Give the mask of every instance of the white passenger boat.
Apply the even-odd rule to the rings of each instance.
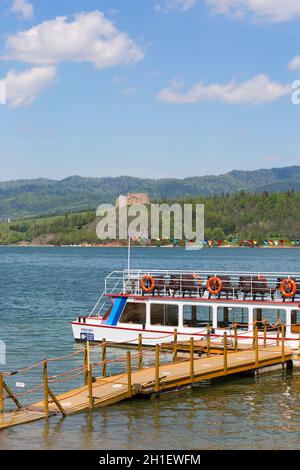
[[[105,338],[107,342],[117,345],[125,344],[136,345],[141,333],[143,345],[148,346],[172,342],[174,338],[174,330],[177,329],[177,341],[186,341],[193,337],[198,340],[206,337],[208,331],[215,341],[222,342],[225,331],[229,342],[233,339],[234,327],[237,331],[239,342],[253,343],[254,327],[258,327],[259,343],[265,342],[270,345],[281,339],[283,323],[286,344],[293,349],[299,349],[300,319],[300,273],[272,273],[165,271],[128,270],[113,272],[106,277],[104,292],[89,315],[81,316],[72,322],[73,333],[76,341],[100,342]]]

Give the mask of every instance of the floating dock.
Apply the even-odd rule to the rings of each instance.
[[[207,354],[203,357],[198,357],[193,337],[189,344],[189,357],[184,359],[177,357],[178,345],[174,345],[173,359],[169,363],[160,364],[160,345],[155,346],[155,366],[143,367],[143,357],[150,354],[140,348],[135,356],[137,360],[137,370],[132,370],[132,360],[133,356],[129,351],[123,360],[126,365],[125,372],[107,377],[106,366],[115,360],[106,360],[106,342],[102,342],[102,363],[92,364],[90,360],[90,347],[88,342],[84,350],[85,356],[84,367],[75,369],[75,374],[84,374],[84,385],[70,390],[62,394],[55,396],[50,387],[52,378],[47,375],[47,359],[38,365],[43,367],[43,383],[34,389],[40,388],[44,392],[43,400],[23,408],[18,399],[8,387],[5,382],[5,373],[0,374],[0,430],[14,426],[28,423],[60,414],[65,416],[99,407],[109,406],[134,397],[157,395],[161,393],[190,386],[206,380],[229,376],[242,373],[259,373],[265,370],[272,370],[275,366],[282,368],[292,364],[292,350],[285,347],[283,340],[279,346],[260,346],[257,339],[252,347],[239,349],[237,344],[235,350],[229,351],[227,347],[227,339],[225,335],[222,351],[215,355]],[[4,412],[4,399],[12,399],[18,407],[17,411]],[[102,366],[102,376],[97,378],[93,377],[93,367]],[[67,377],[72,371],[60,375]],[[188,350],[186,343],[183,348]]]

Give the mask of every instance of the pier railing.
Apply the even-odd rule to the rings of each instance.
[[[105,295],[123,294],[135,296],[156,296],[174,298],[221,299],[251,301],[259,300],[276,302],[295,301],[300,302],[300,273],[280,272],[281,273],[259,272],[204,271],[178,270],[127,270],[123,271],[114,271],[105,278]]]
[[[228,354],[239,351],[255,351],[252,361],[253,370],[261,365],[261,352],[277,348],[276,354],[280,354],[278,362],[286,363],[286,328],[284,324],[278,326],[276,335],[268,336],[268,329],[265,324],[263,335],[259,334],[257,322],[254,322],[254,330],[249,344],[249,332],[239,332],[237,323],[233,330],[228,329],[223,335],[218,335],[212,332],[208,325],[206,333],[194,334],[184,344],[179,342],[176,328],[169,336],[173,336],[172,344],[156,344],[155,349],[143,348],[142,334],[125,344],[130,348],[137,341],[137,352],[133,354],[129,351],[124,355],[113,358],[107,356],[107,350],[108,346],[104,338],[100,344],[92,345],[88,342],[78,351],[63,356],[43,360],[38,363],[16,371],[8,372],[0,372],[0,413],[4,412],[6,400],[11,400],[19,410],[28,409],[19,402],[24,396],[41,393],[43,399],[37,404],[46,415],[53,412],[53,403],[58,413],[65,415],[75,411],[65,409],[65,404],[52,389],[57,384],[63,384],[76,378],[81,380],[80,388],[69,390],[70,397],[83,394],[82,386],[86,387],[88,394],[90,410],[94,407],[95,401],[94,393],[96,389],[99,400],[99,392],[107,383],[106,378],[114,383],[114,378],[110,375],[112,371],[107,369],[118,365],[118,373],[115,377],[115,382],[120,382],[121,377],[126,378],[128,398],[145,388],[153,387],[153,392],[161,391],[163,377],[160,377],[161,353],[166,352],[173,363],[189,361],[189,377],[183,377],[182,383],[192,382],[197,379],[194,364],[198,356],[210,357],[214,355],[223,356],[223,367],[220,375],[226,375],[228,371]],[[40,379],[35,381],[32,387],[20,393],[13,391],[12,384],[8,385],[8,380],[15,380],[16,376],[29,373],[30,371],[38,373]],[[152,386],[148,381],[145,385],[133,383],[132,376],[134,370],[145,370],[150,367],[150,362],[154,362],[155,370],[155,375]],[[79,354],[83,356],[81,365],[76,364],[69,370],[50,375],[48,366],[68,359],[75,360]],[[97,380],[94,375],[96,371],[100,371]],[[299,354],[300,352],[300,337],[299,339]],[[168,359],[164,363],[171,363]],[[180,352],[186,355],[179,356]],[[50,403],[52,407],[50,412]]]

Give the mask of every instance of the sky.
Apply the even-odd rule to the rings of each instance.
[[[4,87],[6,91],[6,104],[0,104],[0,181],[43,177],[60,179],[73,175],[98,177],[125,175],[156,178],[196,176],[225,173],[234,169],[246,170],[287,166],[300,164],[300,106],[292,103],[292,83],[300,78],[300,0],[50,0],[0,0],[0,98]]]

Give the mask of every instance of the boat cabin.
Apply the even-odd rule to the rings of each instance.
[[[254,324],[261,331],[267,329],[271,338],[278,330],[279,325],[285,324],[286,337],[299,343],[300,325],[300,274],[280,273],[244,273],[222,272],[158,271],[125,270],[111,273],[105,280],[104,292],[88,317],[80,317],[77,322],[72,322],[75,339],[80,339],[80,333],[83,323],[85,330],[84,335],[89,334],[96,340],[103,338],[121,343],[129,337],[133,338],[137,331],[142,333],[148,344],[153,335],[153,342],[157,341],[160,335],[162,342],[171,341],[175,328],[181,337],[200,335],[208,330],[213,334],[222,337],[224,333],[236,328],[241,332],[253,334]],[[110,305],[106,306],[109,299]]]

